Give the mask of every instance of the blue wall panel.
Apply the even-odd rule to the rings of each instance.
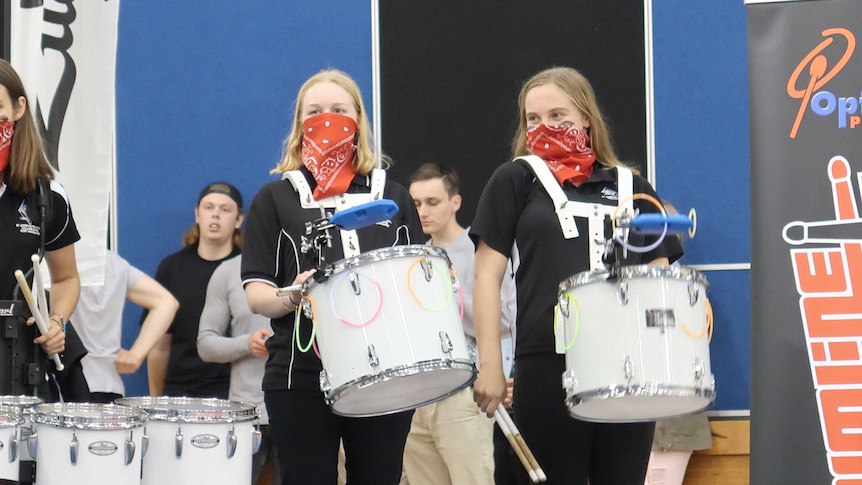
[[[117,72],[118,243],[121,255],[152,276],[161,258],[181,248],[181,235],[194,221],[193,211],[199,190],[209,182],[224,179],[241,188],[247,206],[259,187],[273,178],[267,174],[279,160],[282,142],[290,126],[295,95],[302,82],[318,70],[332,66],[347,71],[357,80],[370,106],[371,84],[370,3],[330,0],[310,2],[276,0],[249,2],[219,2],[191,0],[179,2],[121,2]],[[124,320],[124,345],[128,346],[136,334],[140,311],[130,305]],[[126,378],[128,395],[147,394],[145,372]]]

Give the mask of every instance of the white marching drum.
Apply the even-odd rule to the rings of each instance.
[[[21,461],[34,461],[30,454],[26,443],[33,430],[32,419],[32,415],[35,410],[36,406],[43,403],[43,399],[34,396],[20,395],[10,395],[8,396],[0,396],[0,406],[12,406],[18,409],[23,419],[20,429],[19,441],[20,445],[18,451]]]
[[[35,430],[29,439],[30,453],[36,457],[37,467],[36,481],[41,485],[129,485],[140,483],[141,459],[145,446],[143,427],[147,420],[146,413],[130,408],[108,404],[64,403],[38,405],[32,416]]]
[[[20,455],[21,449],[27,444],[21,442],[19,436],[20,429],[24,421],[22,414],[18,407],[0,404],[0,480],[7,480],[17,483],[20,476]]]
[[[325,281],[317,282],[310,278],[303,286],[303,305],[307,315],[313,319],[322,364],[321,387],[335,414],[358,417],[382,415],[416,408],[445,398],[470,385],[476,377],[475,360],[468,351],[461,323],[462,296],[445,250],[431,246],[413,245],[379,249],[334,263]]]
[[[260,432],[257,428],[258,412],[254,405],[240,402],[217,399],[174,397],[129,397],[116,400],[116,404],[133,408],[146,412],[149,416],[147,431],[150,444],[144,457],[140,484],[145,485],[163,485],[172,484],[195,485],[228,484],[235,485],[250,485],[252,469],[252,456],[260,446]]]
[[[567,407],[571,415],[582,420],[601,422],[625,422],[648,421],[696,413],[709,407],[714,400],[715,388],[709,357],[707,282],[702,274],[692,269],[681,267],[641,265],[620,267],[618,278],[613,278],[605,271],[579,273],[560,283],[554,323],[558,351],[565,351],[567,369],[563,376]]]

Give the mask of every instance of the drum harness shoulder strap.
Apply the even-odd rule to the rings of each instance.
[[[590,258],[590,270],[595,271],[604,269],[602,258],[604,251],[604,221],[606,216],[612,217],[618,206],[570,201],[544,161],[540,157],[533,155],[527,155],[515,159],[514,161],[522,160],[529,166],[537,179],[543,186],[553,202],[556,214],[565,238],[569,239],[579,237],[575,217],[583,217],[588,219]],[[618,201],[624,204],[623,210],[632,211],[633,179],[631,170],[622,166],[617,166]]]
[[[370,178],[370,193],[346,193],[325,198],[318,201],[313,199],[312,191],[304,174],[298,170],[284,172],[283,179],[289,180],[298,194],[302,209],[332,209],[337,212],[376,200],[382,199],[386,178],[385,169],[373,169]],[[360,255],[361,251],[357,235],[355,230],[339,230],[341,238],[344,258]]]

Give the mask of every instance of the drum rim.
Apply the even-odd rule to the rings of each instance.
[[[630,386],[620,385],[612,385],[599,388],[595,388],[566,397],[565,404],[571,416],[584,421],[597,422],[637,422],[654,421],[658,419],[668,419],[696,414],[713,406],[716,395],[714,377],[710,386],[701,387],[691,386],[670,385],[659,383],[642,383]],[[656,396],[679,397],[700,397],[707,400],[705,405],[692,410],[676,414],[637,419],[621,418],[599,418],[577,413],[577,407],[582,403],[607,400],[639,395],[650,397]]]
[[[45,403],[37,406],[31,416],[31,420],[35,423],[47,425],[59,428],[72,428],[84,430],[126,430],[141,427],[148,421],[148,415],[144,411],[114,404],[78,403]],[[83,411],[95,413],[91,416],[78,416],[71,414],[76,411]]]
[[[44,403],[43,399],[35,396],[21,395],[4,395],[0,397],[0,406],[6,405],[11,406],[15,406],[21,408],[31,408]]]
[[[452,267],[451,261],[445,249],[437,246],[422,244],[413,244],[409,245],[403,245],[380,248],[362,253],[358,255],[333,262],[325,268],[325,275],[328,277],[356,267],[370,263],[404,257],[419,256],[432,256],[441,257],[446,260],[448,269]],[[314,278],[309,278],[303,285],[302,291],[307,294],[310,289],[317,283]]]
[[[708,290],[709,284],[704,274],[694,268],[683,266],[665,266],[643,264],[643,265],[620,266],[620,279],[649,278],[670,278],[678,280],[694,280]],[[559,283],[559,293],[561,294],[573,289],[578,286],[582,286],[587,284],[608,282],[609,270],[595,270],[580,272],[566,278]]]
[[[252,403],[214,398],[171,397],[167,396],[140,396],[119,398],[113,402],[120,406],[129,407],[141,410],[148,414],[151,421],[161,421],[190,423],[235,423],[253,421],[259,417],[256,405]],[[178,405],[191,406],[198,406],[198,409],[181,409],[174,406]]]
[[[424,406],[444,399],[471,385],[477,377],[478,373],[475,365],[472,361],[461,359],[440,359],[415,362],[411,364],[393,367],[372,375],[365,375],[347,382],[324,394],[334,413],[342,416],[353,417],[371,417],[392,414]],[[352,413],[337,410],[337,401],[342,398],[356,391],[393,378],[410,376],[425,372],[440,370],[472,370],[471,378],[446,394],[414,405],[410,405],[390,410],[368,413]]]
[[[21,408],[17,406],[0,403],[0,428],[4,428],[17,427],[23,424],[25,420]]]

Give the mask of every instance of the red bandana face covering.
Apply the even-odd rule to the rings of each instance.
[[[553,127],[542,124],[527,131],[527,147],[536,155],[545,160],[551,171],[561,185],[567,180],[578,183],[588,179],[593,170],[593,166],[596,157],[590,145],[589,137],[586,132],[570,125],[558,126]]]
[[[303,136],[301,148],[302,162],[311,172],[317,183],[312,196],[317,200],[346,192],[356,172],[353,163],[356,151],[355,138],[357,127],[356,122],[349,117],[337,114],[325,113],[308,118],[303,124]]]
[[[0,119],[0,173],[7,168],[11,150],[11,145],[14,128],[14,122],[10,121],[7,119]]]

